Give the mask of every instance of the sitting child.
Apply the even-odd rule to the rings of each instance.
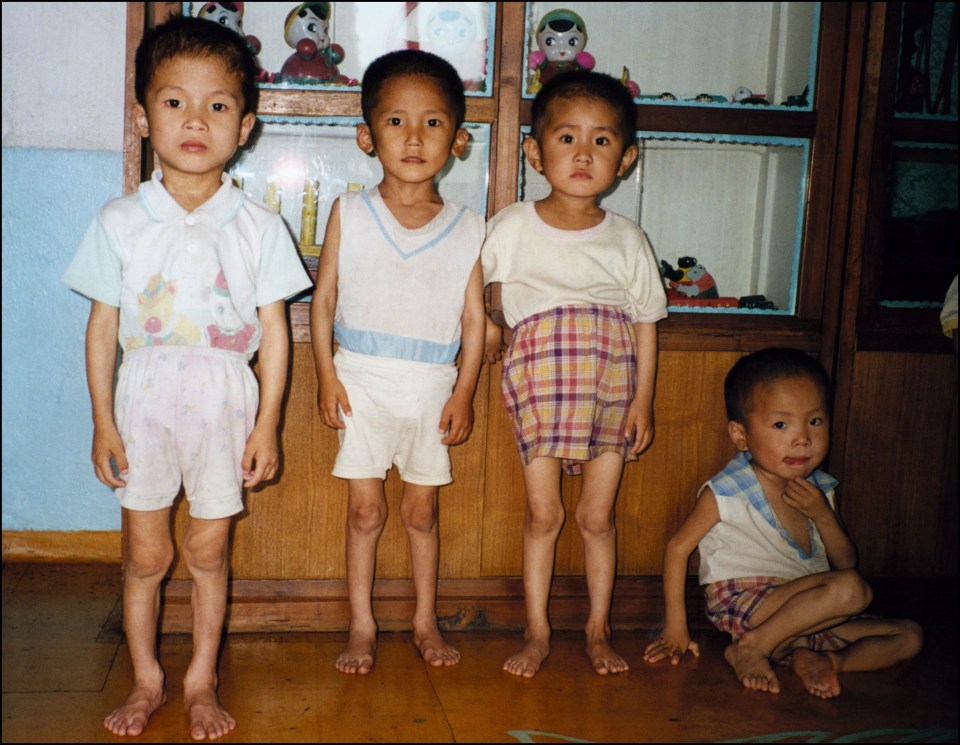
[[[661,636],[646,647],[645,659],[652,663],[669,657],[674,665],[687,650],[699,656],[699,645],[691,639],[687,625],[684,589],[688,559],[695,548],[700,550],[699,583],[705,586],[708,619],[734,639],[723,654],[745,688],[779,693],[780,685],[770,662],[791,664],[810,694],[826,699],[840,694],[839,672],[882,669],[915,656],[922,646],[922,631],[916,622],[858,616],[872,600],[871,588],[855,570],[856,550],[835,512],[834,491],[837,481],[818,469],[829,449],[829,382],[823,366],[804,353],[788,349],[767,349],[741,358],[726,376],[725,398],[730,436],[739,452],[724,470],[703,486],[696,506],[665,548],[663,577],[667,620]]]

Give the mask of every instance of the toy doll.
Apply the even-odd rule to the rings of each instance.
[[[329,31],[331,12],[330,2],[305,2],[293,8],[287,16],[285,22],[285,42],[297,51],[283,63],[279,77],[281,82],[357,85],[357,81],[340,74],[337,66],[345,57],[344,48],[331,42]]]
[[[440,56],[452,64],[461,78],[467,91],[479,91],[484,89],[486,58],[486,45],[483,30],[467,4],[462,2],[442,2],[436,4],[430,11],[426,21],[425,32],[419,40],[418,48]]]
[[[528,57],[528,67],[535,73],[529,92],[536,92],[546,83],[559,73],[577,70],[592,70],[595,65],[595,58],[584,50],[587,40],[586,28],[582,18],[571,10],[560,8],[545,14],[538,25],[536,35],[539,51],[531,52]]]
[[[244,39],[251,52],[256,56],[261,51],[262,45],[258,37],[251,35],[245,35],[242,26],[242,19],[244,11],[244,2],[208,2],[203,5],[198,14],[198,18],[208,20],[226,27],[232,30]],[[257,82],[273,82],[274,75],[265,71],[260,71]]]

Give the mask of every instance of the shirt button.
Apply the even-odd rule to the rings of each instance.
[[[186,216],[185,221],[188,226],[192,226],[196,225],[198,221],[198,217],[192,214]]]
[[[187,252],[192,255],[196,254],[198,250],[198,244],[194,242],[189,242],[187,245]]]

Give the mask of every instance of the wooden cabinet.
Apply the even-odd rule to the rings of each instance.
[[[946,504],[956,496],[956,376],[953,356],[939,353],[918,360],[858,357],[858,325],[869,324],[870,242],[882,223],[870,201],[879,191],[876,154],[883,128],[888,18],[897,11],[883,3],[805,3],[802,13],[791,15],[788,3],[720,5],[732,14],[771,13],[763,43],[769,61],[804,57],[786,41],[804,33],[809,67],[798,79],[811,81],[805,105],[780,106],[800,85],[787,74],[763,72],[774,106],[683,101],[667,104],[647,98],[639,61],[628,72],[641,86],[636,119],[648,170],[637,177],[635,207],[664,229],[652,237],[658,257],[674,264],[680,255],[693,255],[728,278],[735,295],[750,295],[759,285],[740,284],[728,265],[737,260],[737,245],[721,246],[728,213],[741,194],[757,242],[744,254],[745,272],[788,276],[775,312],[676,311],[659,324],[661,349],[655,408],[656,440],[640,460],[625,469],[617,510],[619,576],[614,605],[615,626],[638,626],[657,615],[662,547],[692,506],[700,485],[732,456],[723,407],[721,381],[741,354],[775,344],[816,353],[835,379],[834,450],[827,467],[841,479],[841,512],[853,535],[869,547],[861,562],[865,571],[895,575],[956,572],[956,508]],[[346,484],[330,475],[337,446],[335,434],[319,422],[305,301],[290,304],[293,334],[291,369],[282,428],[282,472],[278,480],[251,493],[234,533],[231,628],[343,628],[346,620],[344,549]],[[513,439],[500,399],[498,365],[483,369],[475,402],[476,425],[469,442],[452,450],[455,483],[441,490],[440,616],[453,628],[516,626],[522,623],[520,575],[524,491]],[[469,178],[482,179],[488,217],[524,196],[535,199],[536,184],[525,178],[519,143],[530,120],[527,61],[534,18],[551,4],[496,3],[489,42],[488,88],[467,99],[467,120],[481,128],[484,167]],[[406,539],[396,513],[401,485],[393,472],[386,482],[391,515],[379,546],[376,596],[383,629],[406,626],[413,599]],[[352,89],[267,87],[261,89],[259,114],[269,122],[313,118],[349,124],[360,116],[360,93]],[[569,519],[556,550],[556,627],[579,626],[585,616],[582,543]],[[886,556],[883,538],[892,525],[878,526],[873,514],[879,499],[890,516],[909,514],[917,536],[938,535],[937,548],[911,543]],[[892,442],[861,438],[856,430],[875,415],[884,421],[876,432],[915,433],[941,399],[945,406],[923,437],[895,442],[900,458],[887,458]],[[166,629],[188,622],[178,614],[187,574],[179,564],[167,592]],[[620,58],[599,30],[589,39],[599,70],[619,73]],[[154,23],[185,8],[177,3],[131,4],[131,13]],[[917,380],[922,402],[870,411]],[[127,152],[128,191],[144,176],[134,133]],[[697,175],[701,166],[717,188],[717,204],[707,209]],[[916,466],[934,442],[945,464],[943,473]],[[562,496],[569,516],[579,498],[579,479],[564,479]],[[664,43],[653,52],[668,70],[672,54],[688,54],[664,35]],[[642,14],[676,4],[633,3],[616,6],[619,14]],[[906,504],[885,485],[911,484]],[[680,75],[678,94],[701,93]],[[734,163],[745,152],[759,164],[742,169]],[[751,183],[722,179],[723,171],[750,176]],[[582,4],[585,15],[600,13],[606,4]],[[186,509],[176,516],[176,532],[183,535]],[[685,194],[702,199],[684,214]],[[773,240],[779,247],[773,261],[763,253]],[[932,512],[921,505],[926,498],[939,505]],[[691,48],[696,49],[698,29],[691,27]],[[684,69],[710,62],[685,60]]]

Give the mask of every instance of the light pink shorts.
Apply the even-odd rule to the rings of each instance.
[[[124,353],[115,397],[115,415],[129,465],[125,487],[116,491],[122,507],[147,512],[171,507],[183,483],[193,518],[216,519],[242,512],[242,456],[255,422],[259,399],[257,381],[244,354],[224,350],[187,346],[142,347]]]

